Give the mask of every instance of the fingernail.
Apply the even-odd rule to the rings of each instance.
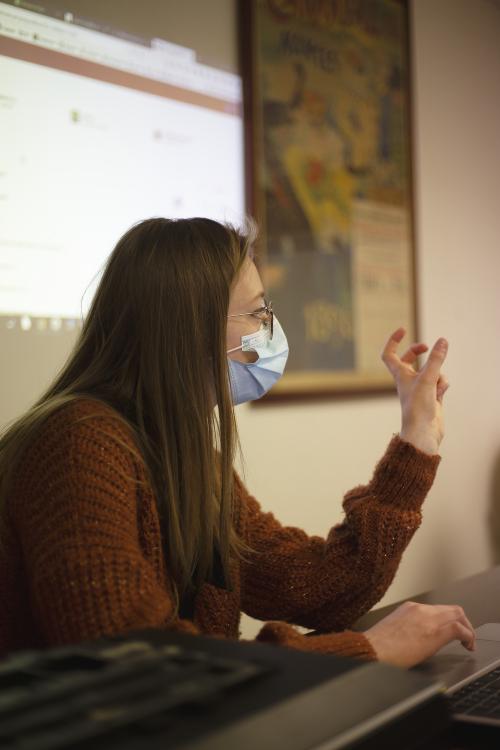
[[[446,339],[444,338],[440,338],[437,344],[438,348],[444,351],[447,350],[448,347],[448,343]]]

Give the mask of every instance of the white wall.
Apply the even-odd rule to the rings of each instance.
[[[415,157],[421,335],[429,344],[442,334],[451,341],[446,371],[452,385],[446,397],[447,432],[438,478],[425,506],[424,520],[383,603],[406,597],[452,579],[477,572],[500,558],[500,293],[500,8],[489,0],[414,0],[412,6],[414,47]],[[368,479],[393,432],[399,430],[399,409],[395,396],[291,406],[239,407],[239,424],[247,468],[246,477],[250,490],[285,523],[299,525],[311,533],[322,534],[341,519],[342,493]],[[198,0],[145,0],[138,6],[129,0],[117,4],[112,0],[66,0],[65,8],[110,21],[122,12],[129,28],[147,33],[152,22],[157,32],[198,50],[206,62],[236,70],[235,0],[217,0],[216,8]],[[71,336],[18,343],[1,335],[0,424],[21,412],[37,395],[62,363],[73,341]],[[249,638],[257,625],[245,618],[243,633]]]

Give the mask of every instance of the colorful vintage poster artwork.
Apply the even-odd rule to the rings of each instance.
[[[294,380],[319,385],[329,383],[355,387],[387,384],[388,378],[380,361],[379,351],[390,332],[401,324],[413,331],[413,295],[408,126],[408,82],[405,5],[394,0],[344,1],[259,0],[255,17],[255,77],[257,149],[257,208],[266,252],[265,281],[277,312],[290,338],[290,354],[284,386]]]

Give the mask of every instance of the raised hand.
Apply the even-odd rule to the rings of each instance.
[[[402,427],[400,433],[401,438],[413,444],[416,448],[431,454],[437,453],[444,434],[442,408],[443,396],[450,385],[441,371],[448,350],[448,342],[441,338],[435,343],[424,366],[418,372],[414,367],[418,356],[429,350],[425,343],[414,343],[401,358],[396,351],[406,333],[404,328],[399,328],[390,337],[382,353],[382,359],[393,376],[395,381],[402,409]]]

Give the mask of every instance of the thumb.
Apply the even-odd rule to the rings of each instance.
[[[437,385],[436,394],[437,392],[437,400],[442,404],[443,397],[449,387],[449,383],[444,375],[441,374],[438,380]]]
[[[430,353],[426,363],[421,371],[421,379],[425,382],[433,384],[437,382],[440,376],[440,370],[446,358],[448,347],[448,343],[446,339],[440,338],[435,344]]]

